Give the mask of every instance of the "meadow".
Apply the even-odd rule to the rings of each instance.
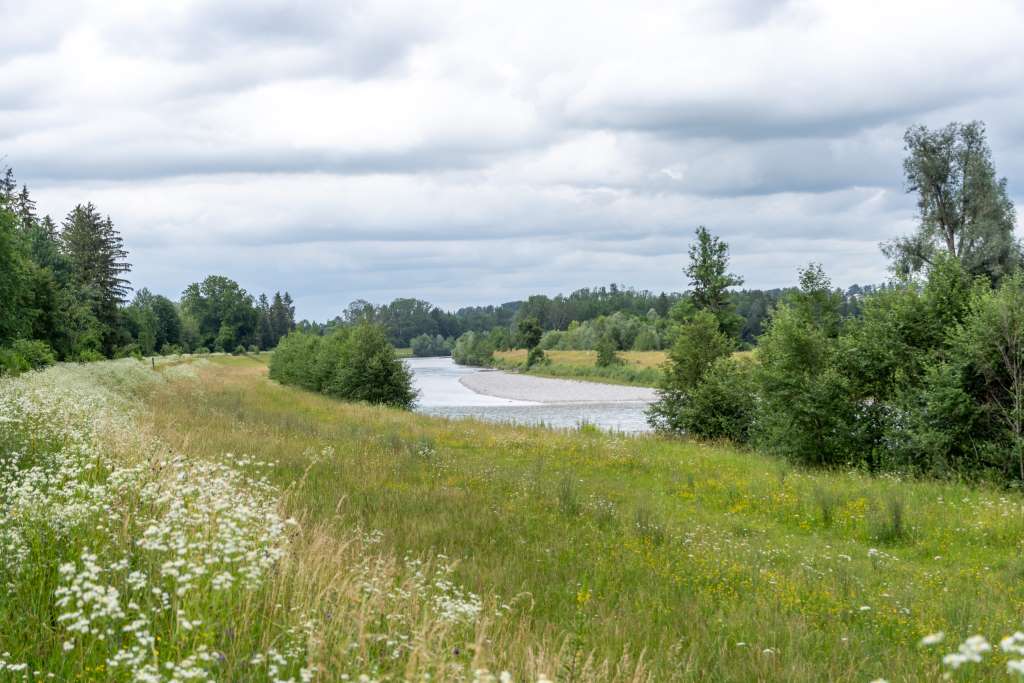
[[[54,368],[0,383],[3,457],[9,464],[0,494],[8,513],[0,525],[7,593],[0,601],[3,663],[12,678],[34,680],[52,672],[58,680],[358,680],[496,680],[593,681],[852,681],[1004,678],[1020,642],[966,640],[979,634],[995,641],[1019,628],[1024,604],[1024,500],[1019,493],[962,484],[796,469],[780,461],[723,445],[608,434],[589,429],[557,431],[432,418],[397,410],[344,403],[267,381],[265,357],[213,357],[159,363],[155,370],[131,360]]]

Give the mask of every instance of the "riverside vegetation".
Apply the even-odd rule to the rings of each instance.
[[[3,461],[17,463],[2,479],[3,599],[0,603],[4,675],[13,679],[104,680],[355,680],[364,674],[373,680],[494,680],[505,670],[513,680],[847,680],[994,679],[1019,662],[1019,640],[995,641],[1018,630],[1024,595],[1020,541],[1024,534],[1024,501],[1018,493],[978,485],[806,470],[732,447],[584,431],[557,431],[432,418],[390,408],[352,404],[266,380],[265,356],[165,359],[154,369],[132,360],[58,367],[0,382]]]
[[[124,253],[113,226],[89,205],[75,208],[58,237],[50,221],[35,219],[24,188],[10,211],[13,184],[0,185],[0,364],[0,382],[0,675],[15,680],[612,680],[986,680],[1023,673],[1024,563],[1024,274],[1005,182],[996,178],[980,123],[908,131],[907,188],[920,196],[921,224],[916,233],[887,244],[895,282],[860,299],[853,317],[819,265],[800,270],[800,284],[774,307],[755,353],[737,357],[745,327],[731,290],[743,282],[728,270],[728,246],[701,226],[689,255],[690,291],[657,320],[671,339],[650,420],[663,432],[718,442],[515,427],[414,416],[411,377],[389,341],[394,332],[366,313],[316,330],[295,324],[284,298],[263,310],[236,283],[216,275],[186,289],[179,306],[142,292],[127,306]],[[526,348],[525,366],[536,373],[561,365],[540,316],[524,315],[506,330],[462,334],[451,348],[456,361],[486,365],[511,338]],[[625,373],[630,367],[611,315],[570,331],[595,338],[594,372]],[[167,342],[161,359],[52,364],[150,352],[174,337],[236,352],[182,356]],[[277,351],[249,355],[263,340],[261,319]],[[439,324],[446,319],[419,305],[410,307]]]

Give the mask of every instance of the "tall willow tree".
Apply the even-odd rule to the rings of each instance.
[[[925,270],[935,262],[937,254],[945,253],[957,259],[969,274],[987,276],[996,281],[1013,271],[1021,261],[1021,247],[1014,237],[1015,211],[1006,189],[1006,179],[997,177],[983,122],[974,121],[966,124],[952,123],[941,129],[931,130],[921,125],[908,128],[904,138],[908,155],[904,162],[907,192],[917,193],[920,222],[917,232],[883,245],[883,250],[893,261],[893,267],[898,275],[907,275]]]

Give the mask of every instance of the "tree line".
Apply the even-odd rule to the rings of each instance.
[[[660,430],[751,444],[808,465],[861,467],[867,470],[981,476],[1024,484],[1024,256],[1014,233],[1015,215],[1004,180],[996,175],[983,124],[974,121],[933,130],[918,125],[906,131],[905,189],[917,195],[919,224],[915,232],[881,245],[892,266],[893,282],[858,296],[856,315],[844,309],[843,300],[820,265],[812,263],[799,271],[799,286],[773,305],[754,357],[737,357],[740,324],[728,290],[741,282],[728,268],[728,246],[703,228],[698,229],[687,269],[692,305],[679,322],[657,403],[652,406],[648,419]]]
[[[141,287],[129,301],[131,265],[121,236],[110,217],[102,214],[93,203],[75,205],[58,225],[49,215],[39,216],[27,185],[18,186],[12,169],[6,167],[0,174],[0,371],[19,371],[61,360],[86,361],[133,355],[211,350],[232,351],[271,348],[295,326],[295,309],[288,292],[255,298],[227,277],[211,276],[186,288],[178,303]]]

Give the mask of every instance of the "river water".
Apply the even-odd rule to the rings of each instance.
[[[455,364],[450,358],[412,358],[404,360],[413,372],[414,387],[420,391],[416,410],[422,413],[453,418],[475,418],[489,421],[548,426],[560,428],[575,428],[582,424],[591,424],[605,430],[632,433],[651,431],[644,415],[647,403],[636,401],[561,403],[546,403],[507,399],[477,393],[462,385],[458,379],[466,375],[487,370]]]

